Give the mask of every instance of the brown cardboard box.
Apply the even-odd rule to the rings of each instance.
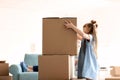
[[[120,66],[113,66],[111,71],[110,72],[111,75],[116,77],[120,77]]]
[[[7,63],[0,63],[0,76],[8,76],[9,74],[9,64]]]
[[[85,79],[81,79],[73,78],[70,80],[87,80]]]
[[[105,78],[105,80],[120,80],[120,77],[107,77],[109,78]]]
[[[77,25],[77,18],[73,17],[74,18],[43,18],[43,54],[47,54],[50,55],[50,54],[54,55],[58,54],[59,55],[64,54],[73,55],[77,55],[77,36],[76,32],[71,29],[67,29],[64,25],[64,20],[69,20],[75,25]]]
[[[0,76],[0,80],[12,80],[12,76]]]
[[[72,73],[73,67],[72,69],[73,64],[72,66],[71,56],[67,55],[42,55],[44,56],[39,56],[39,80],[68,80],[72,78],[72,75],[73,71]]]

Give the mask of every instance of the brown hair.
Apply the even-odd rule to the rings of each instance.
[[[94,46],[94,50],[95,52],[97,57],[97,38],[96,29],[98,26],[95,20],[91,20],[91,22],[90,23],[86,23],[83,27],[88,26],[86,27],[90,28],[90,32],[89,30],[88,34],[92,34],[93,36],[93,42],[94,40],[93,44]]]

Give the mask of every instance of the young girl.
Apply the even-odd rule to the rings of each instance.
[[[65,28],[72,29],[77,33],[78,40],[79,38],[81,41],[81,46],[78,59],[78,79],[82,79],[85,78],[87,80],[97,80],[98,62],[97,64],[97,39],[96,30],[97,26],[96,21],[92,20],[90,23],[86,23],[83,27],[83,32],[74,25],[71,21],[65,20],[65,24],[63,24],[67,27]]]

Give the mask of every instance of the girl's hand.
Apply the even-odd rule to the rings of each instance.
[[[63,21],[66,23],[64,24],[66,27],[67,28],[73,28],[75,26],[71,21],[67,20]]]

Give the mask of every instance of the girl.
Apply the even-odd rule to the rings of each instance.
[[[74,25],[71,21],[65,20],[65,24],[63,24],[67,27],[65,28],[72,29],[77,33],[78,40],[79,38],[81,41],[81,46],[78,59],[78,76],[77,74],[78,79],[82,79],[85,78],[87,80],[97,80],[98,62],[97,64],[97,41],[96,28],[98,27],[96,23],[97,22],[93,20],[92,19],[90,23],[86,23],[83,27],[83,32]]]

